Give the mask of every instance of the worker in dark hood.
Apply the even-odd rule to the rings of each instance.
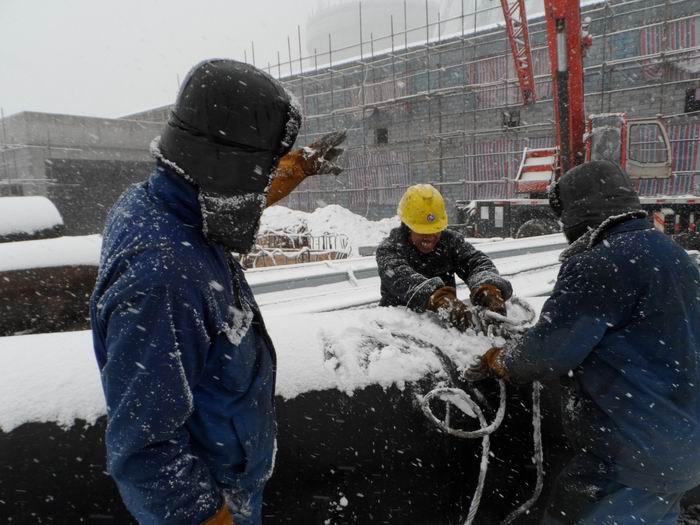
[[[505,302],[512,294],[511,284],[501,277],[489,257],[477,250],[458,233],[448,229],[448,221],[443,196],[430,184],[418,184],[408,188],[400,201],[397,212],[403,224],[391,231],[389,237],[383,241],[377,249],[376,258],[381,280],[381,306],[405,306],[417,312],[428,310],[433,311],[450,324],[462,331],[475,325],[473,313],[466,304],[457,298],[455,273],[469,286],[472,303],[485,307],[501,314],[506,314]]]
[[[148,181],[130,187],[117,202],[107,218],[98,279],[90,307],[94,344],[107,406],[107,465],[129,510],[141,524],[173,524],[243,525],[260,523],[263,488],[273,469],[276,427],[274,411],[275,351],[242,270],[230,252],[246,253],[252,246],[264,207],[289,194],[308,174],[340,172],[333,162],[345,133],[332,133],[309,147],[290,153],[301,124],[301,114],[280,83],[252,66],[231,60],[207,60],[194,67],[184,82],[162,136],[151,146],[158,165]]]
[[[561,254],[562,266],[554,289],[543,308],[538,323],[519,340],[488,351],[465,375],[474,381],[492,374],[519,383],[560,377],[562,385],[562,419],[576,454],[555,482],[544,523],[586,524],[601,523],[676,523],[682,494],[700,483],[700,275],[687,253],[664,234],[652,228],[625,171],[607,161],[593,161],[570,170],[550,189],[550,203],[560,218],[571,246]]]

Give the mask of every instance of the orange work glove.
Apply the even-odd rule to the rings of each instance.
[[[491,377],[497,377],[508,380],[508,375],[501,361],[502,348],[496,347],[491,347],[486,353],[479,357],[478,361],[467,369],[463,371],[462,375],[465,380],[471,382],[476,382]]]
[[[203,523],[202,525],[235,525],[235,524],[226,503],[224,503],[220,510],[213,516]]]
[[[456,291],[454,287],[444,286],[435,291],[429,298],[426,305],[426,309],[437,313],[438,315],[460,331],[464,331],[473,326],[472,314],[466,305],[456,297]]]
[[[329,174],[338,175],[344,170],[333,162],[345,151],[338,147],[346,138],[346,129],[326,134],[307,147],[295,149],[280,159],[274,178],[268,191],[267,206],[270,206],[288,195],[308,176]]]
[[[501,290],[496,286],[489,284],[484,284],[473,290],[470,297],[472,304],[481,306],[487,309],[504,316],[507,315],[505,303]]]

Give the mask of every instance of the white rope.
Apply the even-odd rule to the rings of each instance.
[[[499,407],[493,421],[489,425],[479,405],[461,388],[447,387],[435,388],[422,397],[421,408],[428,419],[449,435],[466,439],[482,438],[482,451],[478,481],[464,525],[471,525],[478,511],[483,491],[488,466],[490,449],[490,435],[498,429],[504,419],[506,404],[506,391],[505,382],[499,378]],[[511,523],[519,516],[529,511],[541,494],[544,476],[541,428],[540,394],[542,386],[539,382],[533,382],[532,402],[534,455],[533,459],[537,469],[536,485],[531,497],[507,516],[503,523],[506,525]],[[534,320],[535,314],[531,306],[514,296],[511,301],[524,309],[528,316],[522,320],[515,320],[487,310],[480,311],[478,316],[482,322],[482,332],[485,325],[491,335],[495,331],[493,321],[500,323],[500,331],[516,335],[525,331],[529,323]],[[481,428],[471,431],[452,428],[449,420],[450,405],[453,405],[470,417],[476,416]],[[435,416],[429,404],[432,399],[440,399],[446,403],[446,417],[444,421]],[[483,395],[474,387],[474,395],[483,400]]]
[[[498,410],[493,422],[489,425],[480,407],[464,390],[457,388],[436,388],[424,396],[421,404],[423,411],[430,420],[447,433],[462,438],[482,438],[482,452],[478,482],[469,510],[465,525],[470,525],[477,513],[483,491],[488,464],[490,448],[490,434],[496,430],[502,422],[505,414],[506,397],[505,390],[505,384],[504,380],[499,380],[500,392],[500,401]],[[466,403],[478,418],[481,428],[473,431],[466,431],[452,428],[434,415],[429,405],[430,400],[435,397],[453,405],[469,415],[460,403],[455,403],[455,398]]]
[[[544,470],[543,463],[543,450],[541,434],[540,394],[542,387],[541,383],[534,381],[532,395],[533,403],[533,427],[534,461],[536,465],[537,471],[536,485],[532,497],[508,515],[502,524],[506,525],[512,523],[517,517],[529,511],[539,497],[543,487]]]

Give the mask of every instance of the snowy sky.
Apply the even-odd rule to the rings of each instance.
[[[302,26],[302,39],[306,21],[313,8],[318,6],[320,0],[202,0],[195,2],[179,0],[0,0],[0,104],[6,116],[22,111],[34,111],[110,117],[116,117],[168,104],[174,100],[177,90],[178,74],[181,80],[191,66],[205,57],[225,57],[243,60],[245,48],[251,61],[251,40],[255,41],[256,64],[260,65],[276,59],[277,50],[287,57],[287,35],[292,38],[293,58],[298,56],[297,25]]]

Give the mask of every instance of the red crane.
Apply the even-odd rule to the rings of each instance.
[[[535,149],[525,148],[515,180],[515,198],[473,201],[466,209],[469,217],[462,220],[474,223],[474,232],[484,232],[488,235],[506,235],[527,236],[557,231],[558,225],[547,204],[548,186],[569,170],[587,160],[606,160],[620,165],[633,180],[653,179],[668,181],[672,176],[672,152],[663,120],[659,117],[629,119],[625,113],[606,113],[586,116],[584,105],[584,76],[583,59],[593,40],[588,31],[590,19],[581,20],[580,0],[544,0],[555,122],[555,147]],[[501,0],[507,30],[524,105],[531,104],[537,100],[524,0]],[[661,196],[657,198],[642,197],[642,207],[652,213],[665,230],[697,232],[696,218],[700,213],[700,204],[695,196],[669,199]]]
[[[527,105],[536,102],[535,87],[526,11],[524,0],[500,0],[503,11],[515,66],[518,77],[519,85],[524,104]]]
[[[544,0],[547,28],[547,38],[550,60],[556,129],[556,142],[559,147],[559,176],[584,161],[585,153],[584,139],[585,127],[583,58],[591,42],[590,35],[583,36],[580,18],[580,7],[579,0]]]

